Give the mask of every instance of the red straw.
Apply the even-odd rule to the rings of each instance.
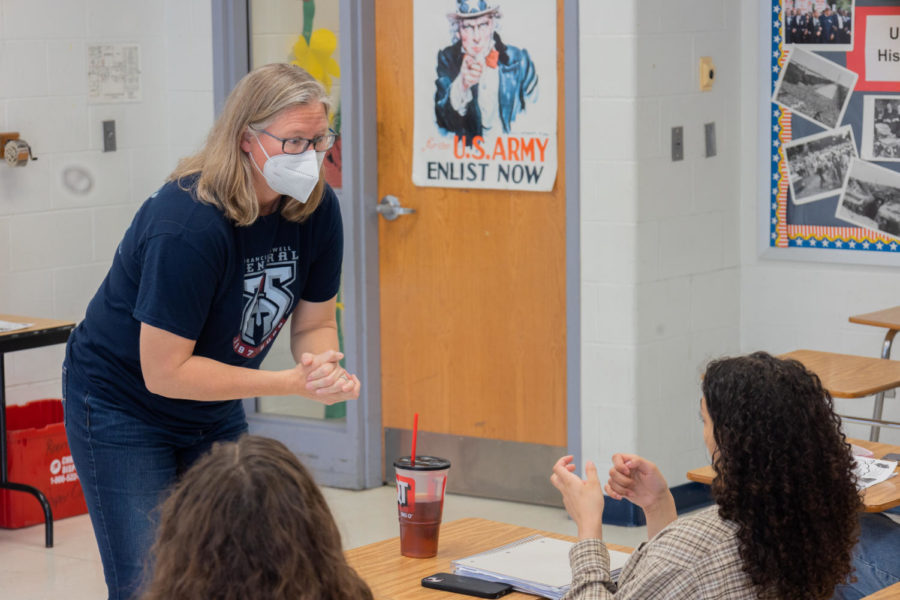
[[[414,413],[414,420],[412,437],[411,458],[411,464],[415,466],[416,448],[417,439],[418,417],[419,417],[418,413]]]

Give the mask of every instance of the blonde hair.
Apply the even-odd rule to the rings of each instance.
[[[253,186],[251,158],[240,148],[242,137],[250,128],[263,129],[284,110],[292,106],[322,103],[327,114],[332,106],[323,86],[301,67],[285,63],[273,63],[256,68],[241,79],[229,95],[223,110],[213,126],[202,149],[194,155],[182,159],[167,180],[176,182],[184,189],[193,193],[197,200],[217,207],[238,226],[247,226],[259,217],[259,206]],[[289,202],[282,204],[281,213],[286,220],[301,222],[314,212],[320,203],[324,192],[324,178],[320,170],[319,180],[306,203]],[[184,178],[200,175],[188,185]]]

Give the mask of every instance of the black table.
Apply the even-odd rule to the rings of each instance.
[[[0,320],[21,323],[32,323],[29,327],[12,331],[0,332],[0,488],[28,493],[36,497],[43,507],[45,521],[45,535],[46,547],[51,548],[53,544],[53,524],[51,507],[43,493],[34,487],[8,481],[6,429],[5,374],[5,353],[56,344],[65,343],[75,326],[74,322],[0,314]]]

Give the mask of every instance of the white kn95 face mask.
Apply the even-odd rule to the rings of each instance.
[[[318,181],[320,168],[324,159],[325,152],[316,152],[311,149],[299,154],[288,154],[284,153],[273,156],[268,155],[257,135],[257,141],[267,159],[261,172],[251,155],[250,159],[254,166],[264,177],[268,186],[275,192],[288,196],[302,203],[306,203]]]

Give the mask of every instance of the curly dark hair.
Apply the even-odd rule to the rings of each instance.
[[[736,523],[743,568],[757,588],[759,598],[830,598],[836,585],[846,580],[851,572],[851,551],[858,538],[858,512],[861,507],[849,445],[841,431],[841,420],[833,411],[833,400],[816,375],[797,361],[780,359],[759,351],[750,355],[713,361],[707,367],[702,386],[716,445],[712,463],[717,474],[711,489],[722,518]]]
[[[158,536],[151,553],[152,576],[142,598],[146,600],[194,600],[200,598],[214,600],[370,600],[374,597],[367,585],[348,564],[342,550],[339,532],[324,497],[308,471],[281,442],[263,437],[244,435],[236,442],[218,443],[188,470],[161,507]]]

